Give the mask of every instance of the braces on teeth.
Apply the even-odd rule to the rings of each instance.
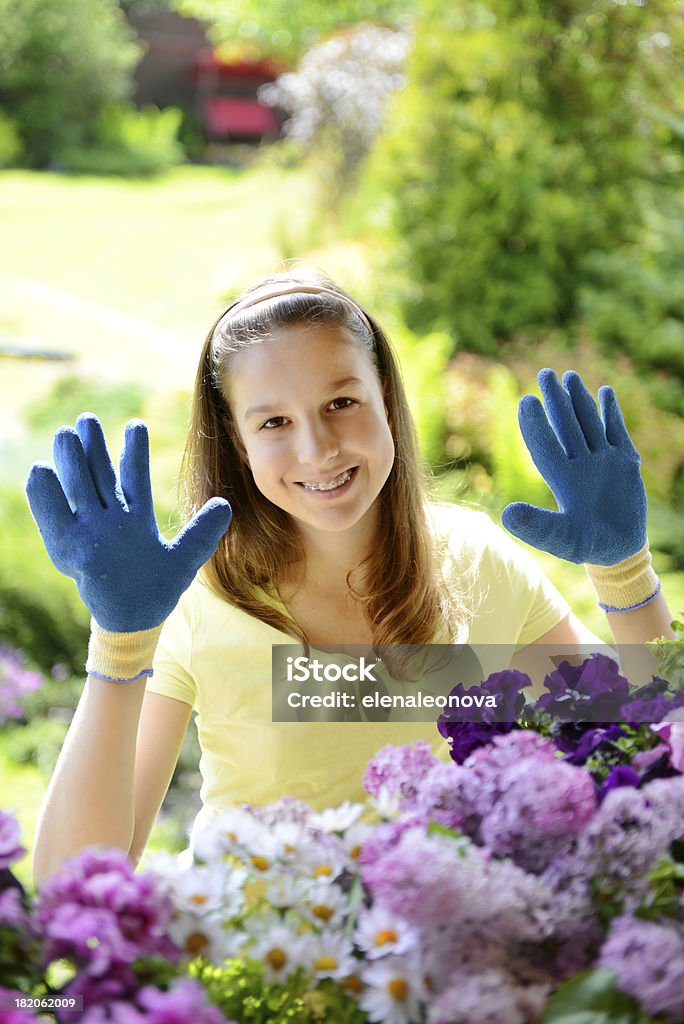
[[[303,485],[306,489],[316,491],[325,491],[335,489],[341,486],[349,480],[354,470],[350,469],[336,479],[327,484],[310,484],[304,483]]]

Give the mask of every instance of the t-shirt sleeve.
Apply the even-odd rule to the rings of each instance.
[[[146,690],[180,700],[194,707],[196,702],[197,690],[190,666],[192,650],[192,620],[190,595],[187,591],[163,626],[153,663],[153,675],[147,679]]]
[[[514,643],[521,646],[532,643],[557,624],[571,611],[569,605],[533,558],[483,512],[465,509],[452,518],[452,528],[449,546],[456,563],[466,557],[474,577],[472,581],[475,600],[473,611],[478,627],[475,633],[487,642]]]

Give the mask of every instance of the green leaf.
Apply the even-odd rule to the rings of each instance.
[[[616,977],[614,972],[604,969],[595,969],[575,976],[561,986],[548,1002],[540,1024],[649,1024],[649,1018],[645,1015],[637,1001],[616,987]]]

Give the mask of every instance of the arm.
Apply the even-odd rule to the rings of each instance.
[[[134,805],[133,798],[136,736],[145,686],[144,678],[125,686],[89,676],[40,810],[34,850],[34,879],[37,886],[66,859],[88,845],[98,843],[128,850],[134,830]]]
[[[125,686],[93,677],[89,677],[40,810],[34,853],[34,878],[36,885],[60,866],[61,862],[92,843],[125,849],[136,864],[140,859],[171,780],[191,713],[190,706],[180,701],[145,691],[144,679]]]
[[[88,680],[41,810],[36,847],[35,875],[38,882],[56,868],[62,860],[90,844],[114,845],[139,856],[170,780],[190,712],[188,706],[170,699],[154,724],[154,757],[146,737],[151,721],[149,711],[141,718],[146,676],[152,674],[152,662],[162,624],[202,564],[210,557],[230,520],[230,508],[224,500],[212,499],[170,544],[159,534],[152,505],[146,428],[140,423],[128,424],[118,483],[99,423],[92,415],[79,418],[76,431],[64,427],[55,437],[56,474],[50,466],[34,465],[27,486],[28,499],[51,558],[59,570],[75,579],[82,597],[93,616],[87,666]],[[142,752],[136,759],[136,740]]]

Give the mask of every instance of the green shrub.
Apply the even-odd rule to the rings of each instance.
[[[178,137],[183,115],[179,108],[169,107],[162,110],[150,105],[137,111],[130,105],[109,106],[101,112],[94,125],[94,141],[87,145],[62,146],[55,158],[60,167],[75,173],[127,176],[143,176],[158,173],[182,162],[186,156]]]
[[[85,411],[95,412],[101,422],[106,434],[119,426],[125,420],[139,416],[148,390],[144,385],[127,381],[110,383],[97,379],[90,379],[74,375],[68,375],[58,379],[50,393],[37,399],[26,407],[25,414],[27,425],[34,431],[49,436],[62,425],[68,424],[73,425],[79,414]]]
[[[23,149],[19,133],[15,122],[0,108],[0,168],[10,166],[17,162],[21,155]]]
[[[87,145],[93,142],[93,126],[101,107],[126,99],[133,92],[132,69],[142,55],[142,49],[135,41],[135,34],[116,0],[0,0],[0,94],[5,112],[14,120],[23,144],[26,163],[40,168],[49,165],[62,147]]]
[[[87,645],[89,616],[81,602],[74,583],[60,574],[50,562],[22,492],[4,489],[0,493],[0,607],[0,641],[23,651],[32,662],[48,674],[56,663],[65,665],[70,673],[82,675]]]
[[[669,168],[681,159],[662,130],[663,78],[674,73],[683,29],[672,6],[663,0],[644,5],[572,0],[561,5],[529,3],[518,0],[465,0],[457,5],[424,0],[404,89],[390,109],[389,126],[368,169],[371,180],[379,177],[392,197],[391,212],[404,279],[403,311],[411,329],[424,332],[437,328],[450,331],[455,347],[495,355],[515,333],[571,324],[577,315],[581,290],[592,283],[597,259],[630,244],[647,244],[647,212],[656,190],[645,191],[645,181],[675,190],[678,178]],[[669,350],[673,342],[669,334],[658,343]]]

